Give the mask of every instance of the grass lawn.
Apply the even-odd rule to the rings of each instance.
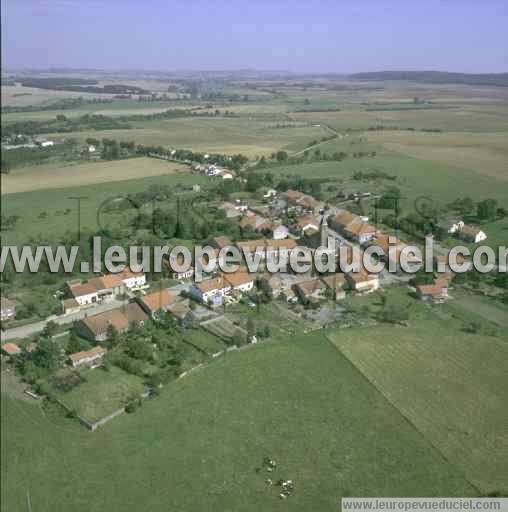
[[[204,350],[210,355],[218,352],[222,350],[226,347],[224,343],[217,337],[205,330],[201,328],[199,329],[188,329],[185,333],[183,339]]]
[[[341,496],[471,496],[476,492],[459,473],[358,371],[323,335],[295,336],[286,342],[264,344],[217,360],[205,368],[169,385],[158,398],[148,401],[134,415],[124,415],[93,433],[52,422],[38,407],[3,396],[2,433],[2,503],[5,510],[24,510],[29,492],[33,510],[55,512],[72,509],[77,511],[134,510],[166,511],[170,510],[275,511],[289,508],[293,511],[338,511]],[[285,503],[278,499],[278,488],[265,484],[266,478],[289,478],[295,481],[295,492]],[[278,463],[274,473],[256,470],[267,455]]]
[[[414,322],[411,328],[383,326],[373,329],[354,329],[331,332],[327,336],[339,349],[386,398],[453,464],[483,493],[498,490],[506,492],[506,476],[508,469],[508,439],[505,426],[508,420],[506,405],[508,398],[506,371],[508,360],[508,338],[504,339],[465,334],[446,328],[442,322]]]
[[[92,422],[96,421],[124,406],[130,397],[141,394],[145,388],[141,378],[127,373],[119,368],[112,366],[108,372],[99,368],[81,371],[81,375],[86,381],[68,392],[58,394],[58,398],[69,407],[75,410],[79,415]]]

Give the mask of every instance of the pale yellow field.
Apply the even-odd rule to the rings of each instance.
[[[445,133],[431,133],[396,131],[384,131],[382,132],[368,132],[367,136],[369,141],[377,144],[381,144],[388,149],[396,151],[418,159],[429,160],[472,170],[481,174],[503,180],[508,180],[508,135],[504,133],[461,133],[457,132]]]
[[[67,91],[58,91],[33,88],[18,86],[2,86],[1,89],[2,102],[3,106],[19,106],[40,105],[65,98],[75,98],[82,97],[87,99],[96,98],[110,98],[114,95],[86,93]],[[20,94],[24,94],[21,96],[16,96]]]
[[[2,195],[44,189],[62,188],[118,181],[183,172],[190,172],[187,166],[152,158],[143,157],[109,162],[91,162],[68,165],[49,164],[29,167],[14,170],[9,175],[1,174]]]

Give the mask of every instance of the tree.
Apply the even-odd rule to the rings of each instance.
[[[55,335],[58,328],[58,324],[57,323],[53,321],[48,321],[50,322],[47,322],[42,332],[42,336],[47,338],[51,338]]]
[[[67,119],[65,115],[61,114],[57,114],[56,116],[56,120],[59,121],[67,121]]]
[[[72,333],[69,340],[67,347],[67,353],[71,354],[74,353],[79,352],[81,349],[81,344],[77,336],[73,333]]]
[[[477,217],[482,220],[488,220],[495,219],[497,210],[497,200],[493,199],[487,199],[482,201],[477,204]]]
[[[279,152],[278,150],[275,156],[276,156],[276,160],[279,162],[284,162],[288,160],[288,153],[285,151],[280,150]]]
[[[107,329],[106,334],[108,342],[113,346],[117,344],[118,340],[118,331],[115,326],[111,323],[107,326]]]

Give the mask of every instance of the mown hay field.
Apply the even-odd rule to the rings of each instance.
[[[178,173],[189,173],[189,167],[185,165],[154,158],[142,157],[120,160],[103,162],[81,162],[73,165],[57,164],[53,163],[26,167],[15,170],[8,174],[2,174],[2,195],[45,189],[55,189],[128,180],[150,176],[157,176]]]

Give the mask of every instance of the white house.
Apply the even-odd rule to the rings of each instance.
[[[205,303],[210,302],[217,305],[222,303],[224,297],[231,289],[231,285],[225,280],[223,276],[219,276],[199,283],[196,283],[191,287],[190,292],[192,296]]]
[[[289,232],[288,228],[284,225],[281,224],[273,228],[272,233],[273,239],[277,240],[281,240],[287,238]]]
[[[80,306],[87,305],[99,302],[98,291],[93,284],[87,283],[82,283],[78,280],[79,281],[71,281],[67,282],[67,286],[71,294],[76,301]]]
[[[448,233],[453,234],[458,232],[464,228],[464,222],[461,220],[456,219],[452,219],[450,220],[445,222],[441,224],[440,223],[440,227]]]
[[[245,292],[252,290],[254,287],[254,277],[246,271],[239,270],[233,273],[223,274],[224,280],[230,285],[232,290],[236,291]]]
[[[89,145],[88,148],[88,152],[90,153],[94,153],[96,150],[96,146],[94,145]]]
[[[267,199],[270,198],[274,197],[277,195],[277,191],[274,189],[269,189],[264,193],[263,197]]]
[[[125,267],[123,271],[117,274],[116,274],[122,281],[129,290],[142,287],[146,285],[146,275],[142,272],[133,272],[129,267]]]

